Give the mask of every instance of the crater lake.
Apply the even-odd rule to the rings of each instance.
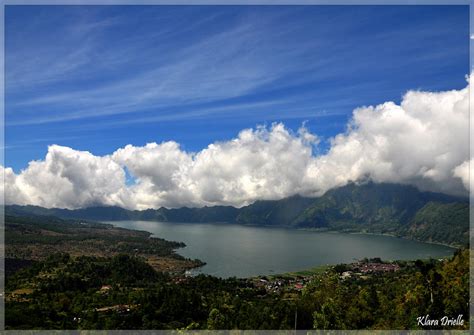
[[[177,253],[185,257],[205,261],[206,265],[191,272],[195,274],[202,273],[220,277],[247,277],[283,273],[303,270],[327,264],[350,263],[363,258],[379,257],[383,260],[409,260],[433,258],[441,258],[452,255],[455,249],[447,246],[425,243],[394,237],[377,235],[314,231],[269,227],[263,227],[218,223],[177,223],[142,221],[111,221],[107,223],[123,228],[148,231],[152,236],[185,243],[186,247],[178,249]]]

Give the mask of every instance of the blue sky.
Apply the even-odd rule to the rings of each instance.
[[[281,121],[295,132],[304,121],[309,130],[326,140],[344,131],[354,107],[399,100],[408,89],[436,91],[464,88],[469,70],[469,10],[467,6],[146,6],[10,6],[5,9],[6,97],[5,165],[20,171],[31,160],[43,158],[49,144],[58,144],[104,156],[129,143],[140,146],[148,142],[177,141],[186,151],[197,151],[215,141],[232,139],[242,129]]]

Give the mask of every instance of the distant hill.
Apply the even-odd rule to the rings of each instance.
[[[422,192],[412,186],[385,183],[381,184],[369,183],[362,185],[351,184],[331,190],[316,200],[290,223],[297,227],[326,227],[333,230],[387,234],[419,240],[460,246],[469,244],[469,202],[467,198],[460,198],[438,193]]]
[[[47,216],[55,216],[67,219],[78,219],[104,221],[125,220],[135,220],[200,223],[205,222],[223,222],[250,225],[281,226],[299,228],[314,228],[343,231],[387,234],[419,240],[460,246],[469,244],[469,202],[467,198],[461,198],[438,193],[422,192],[413,186],[397,184],[368,182],[363,184],[350,183],[342,187],[330,190],[320,197],[314,198],[294,196],[280,200],[257,201],[250,205],[240,208],[228,206],[218,206],[198,208],[188,208],[168,209],[164,208],[132,211],[117,207],[95,207],[73,210],[53,208],[49,209],[36,206],[20,206],[16,205],[6,206],[6,214],[23,216],[31,214]]]
[[[248,206],[242,207],[239,211],[235,219],[236,222],[243,224],[270,225],[271,226],[292,226],[299,215],[317,201],[317,198],[306,198],[297,195],[280,200],[274,201],[269,200],[265,201],[258,201]]]
[[[9,215],[20,216],[36,215],[45,216],[54,216],[65,219],[78,219],[100,221],[142,220],[147,221],[180,222],[193,222],[197,223],[204,222],[234,222],[240,209],[230,206],[218,206],[198,208],[192,208],[184,207],[177,209],[169,209],[165,208],[141,210],[143,211],[122,209],[121,207],[112,207],[100,206],[71,210],[67,209],[51,208],[50,209],[37,206],[30,206],[8,205],[5,210]]]

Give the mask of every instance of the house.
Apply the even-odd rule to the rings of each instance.
[[[108,293],[108,290],[109,292],[112,288],[112,286],[110,285],[104,285],[100,288],[99,292],[102,293]]]
[[[351,277],[352,276],[352,272],[350,271],[346,271],[341,274],[341,279],[346,279]]]
[[[300,290],[304,288],[304,286],[300,283],[295,284],[295,289]]]

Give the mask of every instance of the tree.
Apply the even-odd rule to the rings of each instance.
[[[225,317],[217,308],[214,308],[210,311],[209,316],[207,321],[208,329],[216,330],[220,330],[225,329],[226,322],[226,318]]]

